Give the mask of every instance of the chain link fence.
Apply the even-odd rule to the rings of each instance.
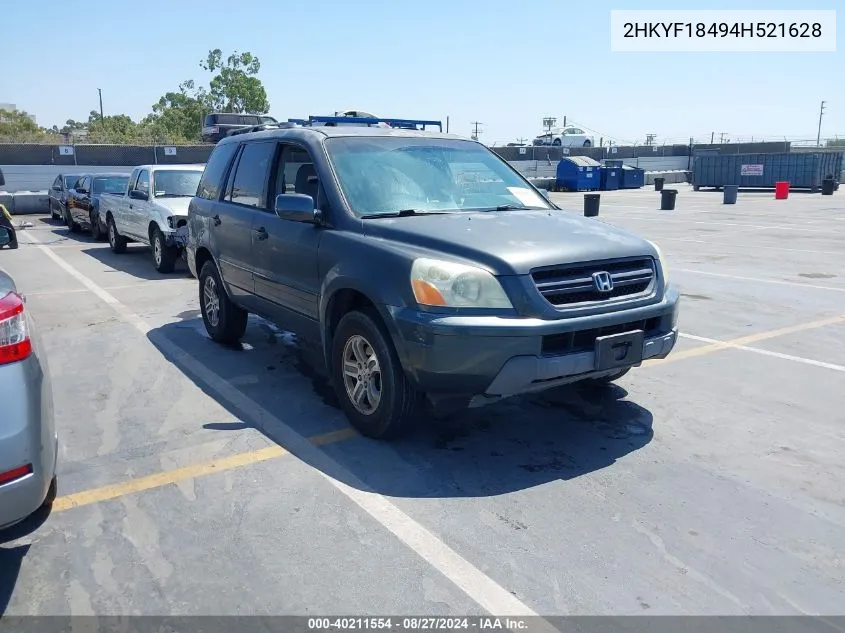
[[[196,145],[100,145],[91,144],[57,145],[16,143],[0,143],[0,165],[45,165],[68,166],[122,166],[131,167],[147,164],[173,164],[206,163],[214,146],[210,144]]]

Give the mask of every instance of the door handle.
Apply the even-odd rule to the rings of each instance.
[[[219,226],[221,224],[221,220],[219,214],[216,215],[212,217],[213,223],[215,226]]]
[[[260,228],[255,230],[255,231],[258,235],[258,239],[261,240],[267,239],[269,236],[265,228],[264,227],[260,227]]]

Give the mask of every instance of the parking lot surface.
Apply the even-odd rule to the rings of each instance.
[[[251,319],[242,350],[226,349],[209,341],[198,313],[198,285],[182,264],[172,276],[155,273],[148,249],[132,245],[124,256],[39,216],[20,235],[20,249],[0,252],[0,265],[14,276],[40,328],[51,369],[60,442],[59,497],[49,515],[39,515],[0,537],[0,613],[15,614],[585,614],[834,614],[842,611],[845,520],[845,196],[793,193],[779,202],[769,193],[741,192],[736,206],[722,206],[721,194],[679,187],[676,211],[659,211],[659,195],[651,189],[602,193],[599,220],[631,229],[659,244],[682,291],[681,341],[669,359],[646,363],[606,390],[574,386],[553,397],[530,396],[424,424],[408,438],[391,444],[367,440],[350,431],[328,387],[303,361],[295,338],[258,319]],[[553,201],[580,214],[582,194],[552,194]]]

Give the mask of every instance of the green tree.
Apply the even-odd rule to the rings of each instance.
[[[159,142],[199,142],[201,133],[203,115],[210,110],[208,94],[203,87],[196,88],[192,79],[181,83],[177,92],[169,92],[162,96],[157,103],[152,106],[153,112],[141,121],[141,126],[152,140]]]
[[[24,143],[44,141],[46,137],[43,129],[38,126],[28,115],[26,112],[17,110],[12,111],[0,110],[0,141]]]
[[[224,61],[221,49],[210,50],[207,58],[199,64],[205,70],[215,74],[211,80],[209,94],[211,107],[217,110],[230,112],[264,114],[268,112],[270,107],[266,92],[260,79],[256,76],[260,69],[260,60],[249,52],[239,53],[235,51]]]
[[[118,144],[136,143],[145,140],[141,129],[129,116],[121,114],[101,117],[98,111],[91,111],[89,116],[87,141],[91,143]]]

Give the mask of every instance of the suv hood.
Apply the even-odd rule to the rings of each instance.
[[[420,248],[443,256],[471,261],[482,265],[496,275],[522,275],[537,267],[634,256],[657,255],[652,245],[644,239],[599,220],[585,218],[563,210],[511,210],[488,212],[459,212],[441,215],[397,217],[362,220],[365,235],[405,244],[411,249]]]
[[[191,197],[181,197],[177,198],[155,198],[154,203],[158,206],[168,211],[173,215],[187,216],[189,204],[191,200]]]

